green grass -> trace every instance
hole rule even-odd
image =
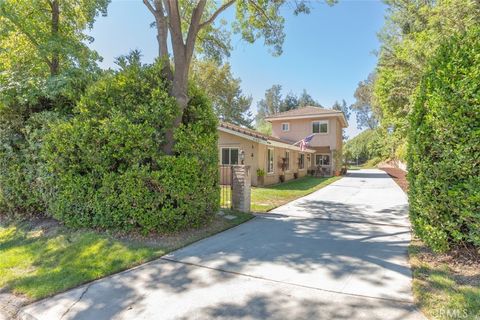
[[[253,215],[236,212],[228,212],[236,216],[236,219],[228,220],[222,217],[216,216],[211,224],[203,228],[168,236],[161,236],[145,238],[129,239],[116,237],[103,233],[83,230],[75,231],[59,226],[49,229],[43,229],[27,223],[0,224],[0,289],[17,294],[21,294],[32,300],[43,298],[79,285],[140,264],[158,257],[166,253],[249,220]]]
[[[448,264],[441,261],[435,262],[436,255],[430,251],[420,241],[413,241],[409,249],[410,262],[413,272],[413,291],[416,303],[425,315],[430,319],[475,319],[475,316],[480,316],[480,274],[472,275],[465,271],[468,269],[454,271]]]
[[[341,177],[318,178],[310,176],[308,176],[295,180],[291,180],[284,183],[266,187],[253,187],[251,193],[251,210],[254,212],[266,212],[284,204],[311,193],[328,185],[340,179]]]

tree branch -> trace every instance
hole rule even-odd
[[[199,29],[201,29],[206,26],[210,24],[224,11],[236,2],[236,0],[229,0],[221,6],[213,13],[211,17],[199,25]]]

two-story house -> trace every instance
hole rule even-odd
[[[277,183],[281,180],[288,180],[306,175],[308,170],[316,170],[321,169],[326,175],[332,175],[341,169],[342,139],[342,129],[348,126],[344,114],[340,111],[307,106],[273,115],[264,119],[272,124],[272,135],[268,136],[256,131],[237,126],[229,123],[222,122],[219,127],[219,142],[218,140],[220,165],[224,167],[242,163],[251,167],[252,185],[267,185]],[[302,147],[301,141],[309,136],[309,141],[307,145]],[[225,175],[225,169],[220,173]]]

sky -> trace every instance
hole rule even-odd
[[[279,57],[272,56],[269,48],[265,46],[262,38],[253,44],[243,41],[236,35],[232,35],[233,50],[229,59],[234,75],[242,80],[241,86],[244,93],[253,97],[252,110],[255,114],[257,102],[264,96],[265,90],[276,84],[281,84],[283,96],[290,92],[299,95],[304,89],[325,107],[330,107],[335,101],[345,99],[349,105],[355,101],[353,95],[359,81],[364,80],[375,67],[377,59],[374,53],[379,47],[377,35],[383,25],[386,6],[382,2],[373,0],[341,0],[335,6],[329,6],[321,2],[315,2],[314,7],[310,14],[296,16],[286,7],[284,11],[286,38],[283,47],[283,54]],[[155,30],[149,27],[154,18],[140,0],[113,0],[109,6],[107,17],[98,17],[90,34],[95,40],[89,45],[103,57],[101,66],[105,68],[114,67],[114,59],[135,49],[142,51],[143,62],[148,63],[153,61],[158,51]],[[352,113],[346,133],[350,139],[362,131],[357,128],[354,114]],[[233,10],[231,8],[220,17],[230,22],[233,18]]]

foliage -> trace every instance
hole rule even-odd
[[[347,141],[344,147],[344,158],[349,162],[358,162],[360,164],[367,162],[369,160],[376,158],[384,158],[388,156],[388,150],[386,150],[386,146],[383,137],[384,135],[380,129],[373,130],[369,129],[364,131],[355,137]]]
[[[258,168],[256,171],[257,176],[260,177],[264,177],[266,174],[265,170]]]
[[[408,163],[409,168],[408,177],[410,185],[409,197],[410,203],[410,212],[414,228],[419,237],[436,251],[443,251],[458,243],[469,243],[480,247],[480,77],[480,29],[476,26],[467,32],[458,34],[441,46],[429,66],[428,71],[423,78],[409,119],[411,128],[409,136]]]
[[[212,61],[196,61],[193,65],[193,78],[197,85],[203,89],[212,102],[214,110],[217,115],[221,120],[250,128],[253,120],[251,112],[249,110],[252,100],[252,96],[245,96],[240,87],[241,80],[238,78],[234,78],[231,71],[230,64],[219,65]]]
[[[320,103],[316,101],[309,95],[305,89],[303,91],[299,98],[294,94],[290,92],[283,99],[282,92],[282,86],[277,84],[266,90],[264,98],[258,102],[257,106],[256,125],[256,129],[264,133],[272,132],[268,125],[266,125],[264,119],[269,116],[277,113],[287,111],[301,107],[308,106],[316,106],[321,107]]]
[[[340,103],[337,101],[335,101],[331,108],[331,109],[339,111],[342,111],[345,116],[346,120],[348,121],[350,117],[350,109],[347,105],[346,101],[343,98],[342,103]]]
[[[350,106],[351,110],[355,112],[356,116],[357,125],[358,129],[375,129],[378,125],[378,120],[379,116],[378,111],[374,108],[373,93],[373,88],[375,80],[375,74],[371,73],[366,80],[359,82],[354,94],[355,99],[356,99],[355,103]]]
[[[381,126],[393,135],[388,138],[392,148],[390,156],[394,156],[397,148],[403,146],[409,129],[407,116],[412,107],[414,92],[418,87],[422,76],[439,45],[456,32],[463,32],[472,26],[480,24],[480,2],[473,0],[451,0],[429,1],[407,0],[386,0],[388,13],[384,29],[380,35],[382,45],[379,55],[379,60],[373,87],[373,106],[378,109],[376,113],[381,119]]]
[[[49,200],[49,212],[56,218],[71,226],[126,230],[139,229],[145,232],[154,231],[171,231],[197,226],[209,219],[218,206],[218,182],[216,142],[216,130],[217,122],[207,101],[195,88],[190,89],[191,99],[183,115],[182,123],[175,131],[175,156],[164,155],[160,146],[179,111],[175,99],[168,94],[168,87],[161,74],[161,64],[142,66],[134,54],[122,62],[122,71],[107,75],[89,88],[75,109],[75,117],[56,126],[45,138],[42,154],[46,161],[48,171],[55,186],[55,193]]]
[[[45,213],[45,202],[48,192],[46,181],[47,175],[44,164],[40,156],[43,138],[49,131],[52,124],[59,121],[60,116],[55,112],[48,111],[37,113],[24,120],[18,111],[3,105],[0,109],[0,200],[0,212],[9,216],[18,218]]]

